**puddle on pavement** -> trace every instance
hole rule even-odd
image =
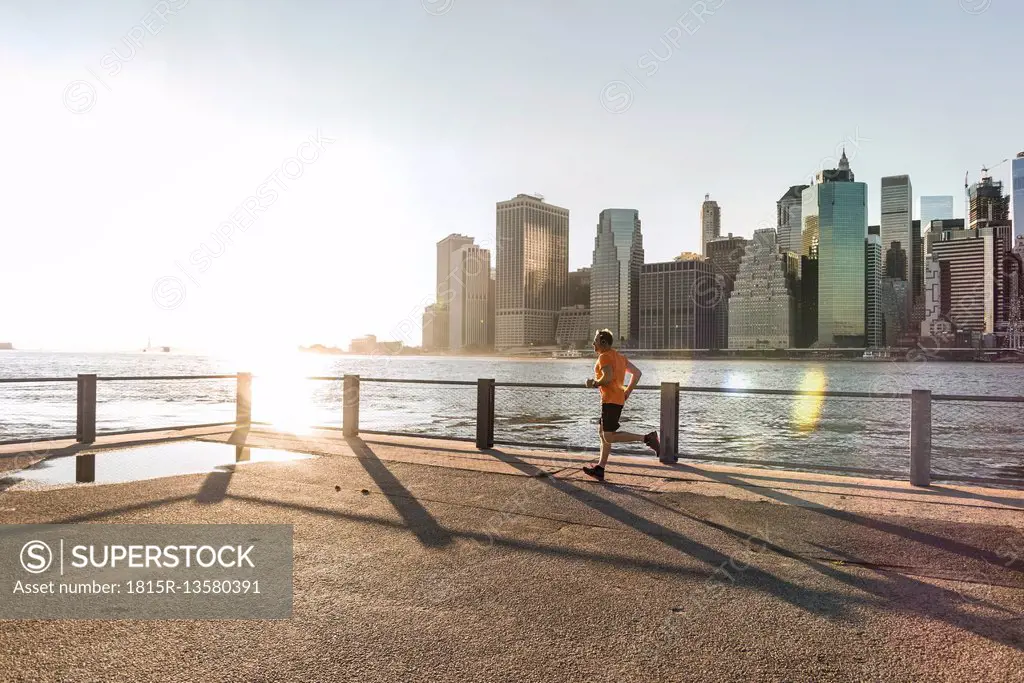
[[[228,466],[262,462],[287,462],[311,459],[317,456],[291,451],[237,446],[229,444],[192,441],[185,441],[152,446],[145,446],[121,450],[95,451],[95,484],[123,483],[148,479],[211,472]],[[76,455],[49,458],[26,469],[5,473],[0,479],[0,483],[25,488],[67,486],[76,484]]]

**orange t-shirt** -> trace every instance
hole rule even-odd
[[[602,366],[611,366],[612,383],[599,387],[602,403],[624,405],[625,399],[625,378],[627,362],[626,357],[615,350],[611,349],[600,354],[595,365],[595,379],[600,379]]]

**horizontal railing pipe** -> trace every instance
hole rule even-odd
[[[570,389],[588,389],[593,392],[593,389],[587,387],[582,381],[578,384],[558,383],[495,382],[496,387],[535,388]],[[638,385],[634,390],[645,391],[660,390],[660,387],[652,385]]]
[[[44,377],[39,378],[0,378],[0,383],[42,383],[65,382],[77,382],[77,377],[64,377],[60,378]]]
[[[966,395],[954,395],[932,394],[931,401],[956,401],[979,402],[987,402],[1024,403],[1024,396],[988,396]]]
[[[186,380],[225,379],[236,379],[237,374],[228,374],[226,375],[178,375],[156,376],[101,376],[97,377],[97,381],[163,381]]]
[[[440,385],[477,386],[477,381],[453,380],[435,380],[413,379],[391,378],[364,378],[360,377],[360,382],[395,383],[421,384]]]

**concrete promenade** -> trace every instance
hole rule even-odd
[[[549,681],[1024,681],[1024,492],[942,484],[919,490],[904,482],[704,465],[660,465],[654,458],[613,457],[606,484],[594,483],[578,471],[594,455],[502,448],[479,452],[470,443],[321,432],[300,436],[225,428],[100,438],[95,447],[109,448],[182,436],[320,454],[311,460],[229,466],[220,471],[129,483],[37,490],[4,482],[3,470],[42,456],[41,446],[0,446],[0,523],[289,523],[295,528],[294,617],[280,621],[0,621],[0,681]],[[48,445],[50,453],[74,453],[78,447],[71,442]]]

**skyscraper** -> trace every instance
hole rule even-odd
[[[720,293],[724,287],[708,261],[678,261],[644,264],[640,284],[640,316],[639,345],[645,349],[710,349],[714,342],[717,312],[721,303]]]
[[[704,202],[702,203],[700,216],[701,224],[701,232],[702,254],[707,255],[707,243],[713,239],[718,238],[721,233],[721,217],[720,208],[716,201],[710,200],[710,195],[706,193]]]
[[[1013,218],[1013,224],[1015,239],[1015,243],[1024,240],[1024,151],[1021,151],[1011,162]]]
[[[882,255],[882,243],[879,235],[869,233],[865,240],[865,319],[866,347],[871,348],[877,348],[882,345],[883,337],[883,322],[881,306]]]
[[[644,259],[641,225],[638,212],[632,209],[605,209],[600,213],[593,255],[590,284],[590,320],[595,329],[609,329],[622,345],[631,345],[636,341],[638,333],[639,283],[640,273]]]
[[[935,323],[947,321],[956,327],[955,332],[970,332],[974,335],[991,334],[1005,328],[1009,317],[1008,303],[1003,294],[1004,284],[1004,258],[1009,240],[1008,232],[998,226],[971,229],[962,227],[963,221],[936,221],[929,232],[930,261],[936,262],[933,285],[933,297],[938,299],[937,306],[927,307],[928,316],[922,327],[922,335],[935,328]]]
[[[793,252],[781,251],[775,228],[754,231],[753,239],[746,245],[729,302],[728,343],[730,349],[788,349],[796,346],[798,321],[798,296],[797,285],[798,257]]]
[[[468,350],[480,350],[487,347],[490,334],[488,330],[490,282],[490,251],[473,244],[463,246],[451,256],[452,273],[449,282],[449,347],[451,351]]]
[[[818,261],[816,257],[806,256],[800,256],[801,266],[799,287],[800,295],[798,333],[797,346],[801,348],[809,348],[813,346],[817,339],[818,319],[817,315],[818,297]]]
[[[974,228],[994,226],[1004,226],[1009,224],[1010,196],[1003,194],[1003,185],[1001,181],[993,181],[991,176],[986,174],[982,176],[979,182],[971,185],[968,191],[968,228]]]
[[[837,169],[823,170],[818,174],[817,183],[804,190],[802,210],[805,227],[813,223],[817,238],[809,245],[805,228],[805,247],[816,245],[818,264],[818,325],[817,342],[818,346],[863,347],[865,339],[865,272],[864,241],[867,234],[867,185],[856,181],[844,151]]]
[[[892,249],[903,249],[904,255],[901,261],[902,271],[898,273],[887,273],[887,276],[910,280],[910,272],[909,268],[913,247],[911,234],[912,220],[912,186],[908,175],[886,176],[881,179],[881,241],[883,249],[883,260],[889,264],[888,255]]]
[[[736,277],[740,269],[749,241],[741,236],[733,236],[730,232],[729,236],[717,238],[708,243],[706,259],[712,266],[715,274],[723,276],[725,284],[725,293],[726,299],[731,294]],[[766,230],[775,231],[771,228],[757,231],[762,233]],[[761,239],[767,239],[763,234]]]
[[[810,186],[804,185],[796,185],[790,187],[787,191],[777,202],[777,226],[779,247],[783,251],[789,251],[799,255],[802,251],[802,231],[803,227],[802,214],[802,192]]]
[[[438,326],[440,322],[440,317],[438,314],[438,305],[435,303],[426,306],[422,318],[422,337],[421,346],[426,351],[434,351],[447,349],[447,328],[443,336],[439,338],[439,331]],[[448,320],[445,316],[444,320]]]
[[[501,349],[534,345],[549,345],[555,342],[555,319],[567,296],[569,210],[547,203],[539,196],[521,194],[496,204],[496,234],[497,242],[496,265],[496,323],[495,346]]]
[[[473,237],[457,234],[451,234],[437,243],[437,256],[436,289],[437,302],[443,305],[447,305],[449,301],[449,290],[456,259],[455,254],[464,246],[473,244]]]
[[[725,237],[719,237],[706,244],[707,261],[712,265],[714,274],[723,276],[722,282],[724,289],[720,296],[722,304],[719,308],[718,322],[719,326],[716,331],[715,342],[712,348],[730,348],[729,339],[729,300],[734,288],[734,284],[747,248],[748,240],[742,237],[735,237],[730,233]],[[775,232],[773,228],[768,228],[770,232]]]
[[[884,260],[884,277],[900,279],[906,279],[902,276],[907,273],[908,254],[899,241],[895,241],[888,245],[883,245],[883,249],[885,253]]]
[[[436,303],[427,310],[431,313],[430,329],[431,333],[429,343],[425,334],[423,343],[425,347],[437,350],[448,350],[450,342],[450,305],[452,296],[451,285],[451,280],[455,263],[455,255],[461,247],[473,244],[473,238],[463,235],[451,234],[438,242],[436,246],[437,259],[436,282]]]
[[[910,333],[912,337],[917,337],[924,314],[924,291],[923,286],[925,266],[924,259],[924,244],[921,220],[913,220],[911,224],[911,245],[909,266],[910,272],[909,284],[908,310],[909,328],[904,331],[904,335]]]
[[[887,346],[900,346],[900,341],[907,333],[909,322],[910,283],[900,278],[882,277],[880,284],[880,305],[882,320],[882,335],[881,343]]]
[[[568,285],[569,291],[567,303],[568,306],[582,306],[589,309],[591,292],[591,268],[590,267],[580,268],[568,274]]]
[[[496,328],[495,323],[496,318],[495,314],[496,300],[496,271],[493,266],[490,270],[490,275],[488,301],[488,332],[487,347],[490,349],[494,349]]]
[[[1004,255],[1003,282],[1003,303],[1006,313],[1007,322],[1004,342],[1005,347],[1018,350],[1024,350],[1024,255],[1016,252],[1009,252]]]
[[[940,196],[920,196],[920,219],[923,231],[927,231],[932,220],[941,219],[953,219],[953,196],[945,195]]]

